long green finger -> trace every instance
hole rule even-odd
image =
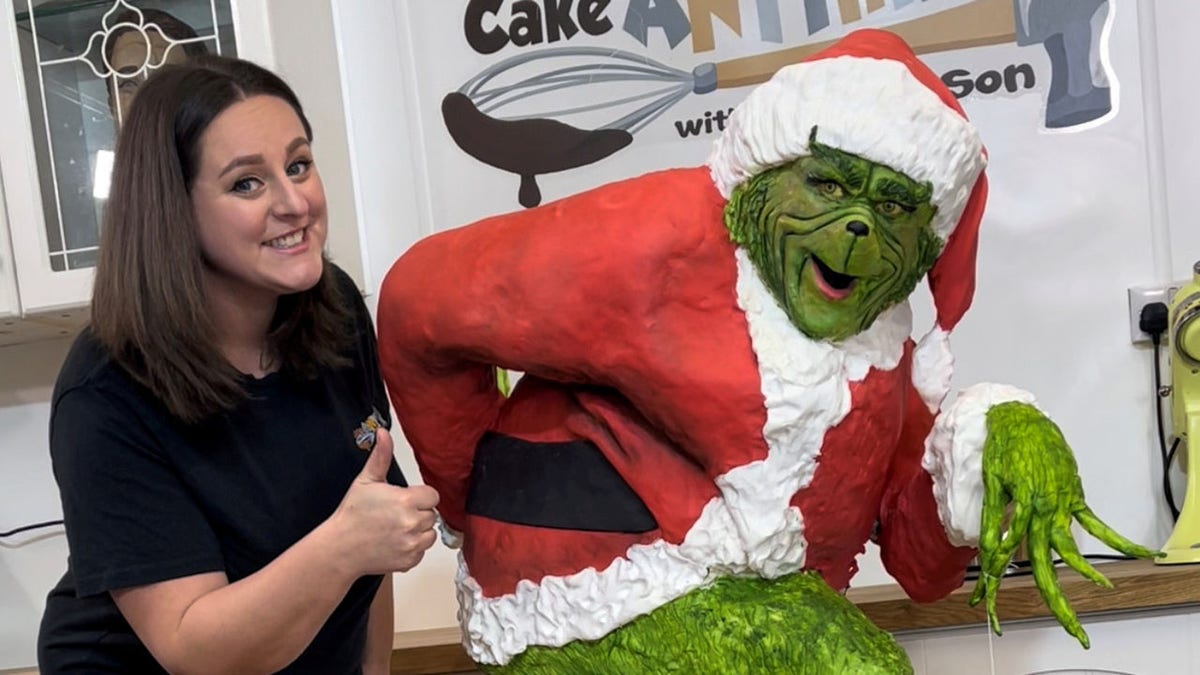
[[[986,590],[986,611],[991,629],[997,636],[1002,635],[996,608],[996,602],[1000,581],[999,577],[989,575],[990,582]]]
[[[1027,536],[1031,522],[1032,510],[1028,505],[1022,502],[1016,502],[1013,519],[1006,536],[997,549],[991,562],[991,566],[988,571],[994,576],[998,577],[1002,576],[1016,550]]]
[[[1008,497],[999,478],[985,471],[984,476],[984,496],[981,517],[980,540],[979,547],[980,575],[968,605],[975,606],[982,599],[989,585],[987,577],[983,572],[988,569],[992,568],[995,552],[999,547],[1001,541],[1000,530]]]
[[[986,611],[990,628],[997,635],[1002,635],[995,609],[995,601],[996,595],[1000,582],[999,578],[982,571],[976,588],[983,588],[983,594],[981,598],[986,597]],[[972,606],[978,603],[978,600],[973,600]]]
[[[1122,536],[1099,519],[1093,511],[1084,505],[1074,512],[1074,516],[1089,533],[1111,548],[1131,556],[1141,558],[1147,558],[1160,557],[1164,554],[1139,545]]]
[[[1090,647],[1090,642],[1077,617],[1062,593],[1049,553],[1050,538],[1049,533],[1050,524],[1046,519],[1038,518],[1031,524],[1030,547],[1030,555],[1034,579],[1043,599],[1060,624],[1086,648]]]
[[[984,597],[987,585],[986,581],[987,577],[981,570],[975,584],[972,595],[968,602],[968,606],[973,607],[977,605],[980,600]]]
[[[986,576],[990,581],[985,593],[987,611],[991,628],[996,635],[1002,635],[996,611],[996,602],[998,590],[1006,568],[1020,543],[1025,539],[1029,529],[1032,512],[1031,508],[1022,502],[1017,502],[1014,512],[1014,516],[1006,536],[993,555],[989,566],[986,570]]]
[[[1077,572],[1094,583],[1102,587],[1111,589],[1113,587],[1110,581],[1090,564],[1080,553],[1075,542],[1070,533],[1066,528],[1055,527],[1051,533],[1051,543],[1064,562]]]

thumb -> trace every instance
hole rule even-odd
[[[389,432],[381,427],[376,430],[376,441],[360,475],[360,479],[370,482],[386,482],[389,468],[393,458],[393,443]]]

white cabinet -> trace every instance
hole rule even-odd
[[[36,46],[31,33],[27,30],[29,11],[18,7],[13,0],[0,0],[0,11],[4,16],[0,31],[0,102],[0,158],[11,244],[19,295],[18,304],[20,312],[46,310],[79,304],[88,294],[89,270],[74,265],[69,270],[65,264],[67,251],[84,247],[63,238],[60,225],[62,216],[70,217],[74,235],[88,225],[74,210],[65,212],[55,200],[55,195],[73,175],[60,165],[62,176],[60,183],[54,183],[55,162],[45,161],[49,152],[66,150],[67,137],[48,149],[46,145],[47,132],[56,123],[68,124],[60,104],[73,94],[81,103],[91,96],[81,86],[69,90],[64,77],[26,84],[26,73],[37,79],[38,67],[27,67],[22,74],[23,63],[33,59],[26,48]],[[42,109],[46,101],[55,105],[53,120],[47,121],[42,116],[35,128],[27,105],[28,93],[35,93],[34,106]],[[62,194],[72,208],[81,202],[72,194]],[[49,85],[55,90],[43,97],[37,87]],[[76,118],[80,119],[87,109],[77,105]],[[42,157],[34,150],[35,143],[41,146]],[[99,229],[93,223],[91,227],[93,238]],[[82,136],[85,131],[76,123],[75,127]],[[41,40],[49,53],[49,40]],[[47,234],[53,234],[58,241],[51,241]]]
[[[3,187],[0,220],[0,345],[70,334],[86,320],[114,145],[122,113],[145,75],[157,66],[203,52],[238,53],[231,0],[0,0],[0,183]],[[247,13],[252,21],[264,13],[257,7]]]
[[[121,117],[138,85],[153,68],[203,52],[237,53],[229,0],[170,0],[165,2],[57,0],[0,0],[0,133],[0,157],[20,313],[25,316],[79,307],[88,301],[112,159],[112,152]]]
[[[345,124],[341,119],[337,58],[333,53],[334,31],[328,0],[283,3],[257,0],[0,0],[0,245],[0,345],[68,332],[86,319],[116,135],[133,93],[149,71],[200,52],[232,54],[275,68],[278,51],[297,66],[315,47],[327,47],[326,59],[294,70],[295,88],[324,95],[308,97],[321,123],[321,141],[334,165],[326,177],[331,213],[330,247],[335,259],[361,280],[354,193],[348,170]],[[288,28],[272,40],[272,23]],[[322,109],[330,99],[337,102],[328,113]],[[298,25],[308,28],[301,37],[292,28]]]

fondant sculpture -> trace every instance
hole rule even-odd
[[[986,200],[985,149],[950,92],[898,37],[881,31],[859,31],[803,63],[784,68],[745,99],[704,167],[663,171],[609,185],[527,211],[495,217],[424,239],[398,260],[382,286],[379,309],[380,357],[400,422],[428,483],[439,491],[447,534],[463,543],[458,588],[466,648],[490,671],[556,673],[905,672],[906,655],[838,593],[847,587],[868,538],[878,542],[886,568],[916,601],[936,600],[962,584],[967,564],[978,555],[983,568],[973,601],[985,600],[995,627],[994,600],[1001,575],[1019,542],[1027,540],[1039,587],[1058,620],[1086,646],[1088,639],[1055,582],[1051,551],[1098,584],[1108,583],[1080,556],[1069,530],[1072,521],[1129,556],[1154,555],[1107,528],[1086,505],[1071,450],[1030,394],[1008,386],[980,385],[963,390],[943,409],[953,367],[947,336],[971,303],[978,228]],[[938,324],[914,345],[908,296],[928,272]],[[508,398],[496,388],[495,366],[525,373]],[[1006,537],[1000,527],[1008,503],[1016,504]]]

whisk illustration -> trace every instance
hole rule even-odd
[[[562,47],[517,55],[489,66],[441,101],[445,126],[458,146],[481,162],[520,175],[519,202],[526,207],[536,206],[542,200],[535,176],[595,163],[630,144],[637,133],[687,96],[765,81],[781,64],[793,62],[826,46],[820,43],[746,59],[697,65],[690,73],[627,51],[594,47]],[[604,85],[615,85],[617,96],[599,101],[595,96],[563,95],[569,90],[585,87],[595,90]],[[586,115],[599,122],[588,130],[561,120]]]

